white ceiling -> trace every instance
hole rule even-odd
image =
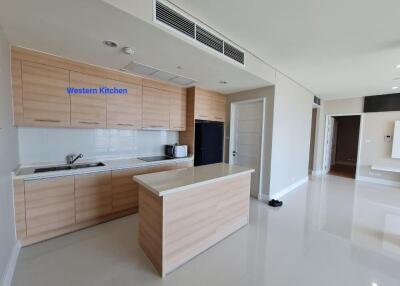
[[[300,1],[286,0],[250,0],[244,1],[234,0],[193,0],[189,1],[177,0],[169,0],[240,45],[322,97],[327,99],[364,96],[395,92],[391,88],[400,85],[400,80],[393,79],[400,76],[400,69],[395,69],[396,64],[400,64],[400,0],[304,0]]]
[[[192,45],[156,27],[102,1],[94,0],[37,0],[33,1],[19,0],[0,0],[0,24],[11,44],[25,47],[97,65],[116,69],[120,69],[127,65],[131,60],[168,72],[197,80],[197,86],[225,93],[229,93],[271,85],[270,83],[246,71],[238,65],[234,65],[220,56],[216,56],[212,53],[196,48]],[[114,40],[122,46],[132,46],[136,51],[134,56],[127,56],[118,49],[111,49],[102,44],[102,40]],[[221,85],[219,81],[227,81],[228,85]],[[184,68],[177,70],[177,65]]]

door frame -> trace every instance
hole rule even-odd
[[[260,159],[259,170],[260,170],[258,186],[259,188],[257,198],[258,200],[262,200],[263,181],[264,161],[264,157],[265,131],[266,103],[267,102],[265,96],[260,98],[231,102],[230,111],[230,123],[229,146],[229,164],[233,164],[233,157],[232,152],[234,144],[235,133],[236,131],[234,121],[235,123],[236,109],[237,105],[258,102],[262,102],[262,117],[260,147]]]
[[[327,135],[328,127],[328,119],[331,117],[353,116],[360,116],[360,127],[359,131],[358,148],[356,168],[356,172],[355,179],[357,179],[359,175],[360,159],[362,146],[363,126],[363,121],[364,114],[362,113],[351,113],[347,114],[332,114],[326,115],[325,122],[324,142],[323,145],[324,148],[323,157],[322,167],[326,166],[325,165],[326,155],[329,150],[327,150],[327,139],[328,133]],[[322,170],[323,175],[326,175],[327,173],[323,167]]]

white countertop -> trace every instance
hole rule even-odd
[[[148,189],[158,196],[162,196],[173,193],[186,190],[196,186],[225,179],[231,177],[254,172],[254,169],[223,163],[214,164],[201,166],[175,170],[166,171],[157,173],[134,176],[134,180]]]
[[[29,180],[33,180],[56,177],[64,176],[85,174],[92,173],[110,171],[115,170],[135,168],[149,166],[154,166],[158,165],[182,162],[193,161],[193,157],[187,157],[183,158],[178,158],[166,160],[149,162],[144,161],[137,158],[114,159],[102,160],[96,160],[90,161],[84,160],[80,160],[78,164],[84,163],[103,162],[105,166],[80,169],[67,170],[61,171],[46,172],[40,173],[34,173],[34,169],[45,167],[50,167],[60,165],[64,165],[62,162],[56,163],[38,164],[26,166],[21,166],[13,172],[13,177],[17,179]]]

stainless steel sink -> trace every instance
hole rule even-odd
[[[56,171],[61,171],[79,169],[96,167],[100,167],[105,166],[105,164],[101,162],[96,162],[94,163],[79,164],[73,165],[67,165],[48,167],[38,168],[34,170],[34,173],[53,172]]]

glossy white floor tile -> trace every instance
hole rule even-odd
[[[280,286],[287,285],[328,286],[333,285],[370,286],[374,285],[385,286],[400,286],[400,189],[356,182],[350,179],[329,176],[322,178],[313,178],[310,182],[284,197],[284,208],[274,209],[258,201],[251,201],[251,217],[250,224],[194,259],[163,279],[158,276],[149,261],[140,249],[137,242],[137,215],[131,216],[22,249],[13,282],[15,286],[35,286],[94,285],[98,286],[141,285],[201,286],[208,285],[267,285]]]

